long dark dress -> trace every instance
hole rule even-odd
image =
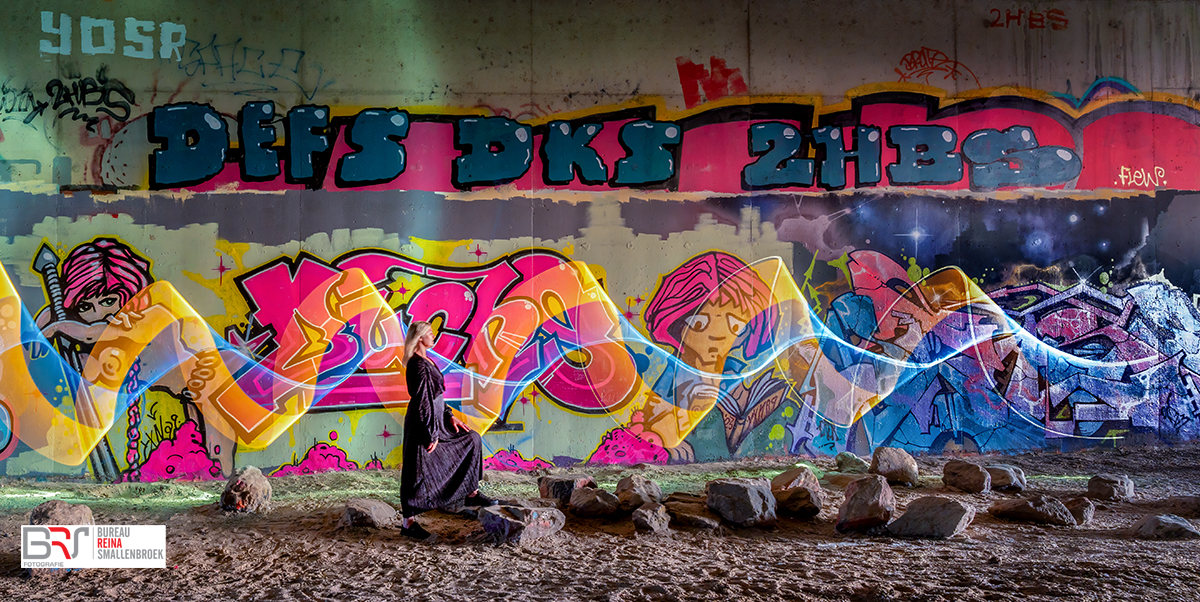
[[[445,387],[442,374],[430,360],[414,355],[406,365],[406,381],[411,398],[404,421],[401,478],[401,502],[404,516],[412,516],[430,510],[453,505],[460,502],[476,490],[482,477],[482,443],[480,435],[473,431],[456,431],[450,421],[452,414],[442,397]],[[439,441],[432,454],[425,450],[434,439]]]

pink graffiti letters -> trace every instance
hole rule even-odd
[[[246,329],[228,328],[226,338],[235,344],[254,339],[256,348],[267,350],[262,365],[269,368],[279,361],[272,355],[274,335],[293,321],[292,309],[321,282],[342,270],[361,269],[406,321],[430,321],[438,327],[434,352],[452,362],[467,364],[484,376],[492,376],[502,363],[466,355],[475,337],[488,329],[489,322],[526,311],[525,294],[519,287],[540,275],[564,267],[567,259],[547,249],[516,253],[484,265],[456,267],[422,263],[388,251],[369,250],[352,252],[328,263],[305,253],[292,260],[281,258],[238,278],[237,285],[251,306]],[[521,383],[532,377],[552,402],[581,413],[605,413],[626,403],[636,383],[636,371],[630,369],[628,352],[618,343],[589,345],[586,350],[571,351],[582,347],[576,325],[609,320],[600,304],[571,305],[550,291],[541,291],[541,301],[562,311],[557,319],[547,321],[514,353],[506,380]],[[369,325],[361,322],[332,338],[322,362],[322,383],[342,378],[347,367],[362,365],[318,403],[323,407],[368,407],[407,398],[396,354],[371,347]],[[472,395],[472,374],[453,370],[447,374],[447,399],[463,399]],[[238,383],[264,400],[269,397],[269,374],[254,370]],[[422,282],[413,291],[393,284],[414,278]]]

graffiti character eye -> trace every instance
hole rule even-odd
[[[77,307],[77,312],[83,314],[81,313],[86,313],[92,311],[93,307],[92,303],[88,302],[82,302]]]
[[[707,327],[709,322],[709,318],[707,315],[699,314],[697,315],[689,316],[685,318],[685,322],[688,328],[695,331],[704,331]]]
[[[100,300],[99,303],[102,307],[112,307],[117,301],[116,297],[107,297]]]
[[[734,334],[741,334],[746,325],[746,322],[731,314],[727,316],[727,320],[730,332]]]

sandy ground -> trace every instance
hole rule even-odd
[[[1017,455],[1002,460],[1025,469],[1031,492],[1066,497],[1085,491],[1090,475],[1106,472],[1131,475],[1139,491],[1135,501],[1100,505],[1093,523],[1074,528],[1037,526],[1000,521],[985,512],[992,501],[1018,496],[1004,493],[964,494],[944,489],[939,479],[946,457],[920,457],[921,486],[895,489],[900,507],[921,496],[937,494],[968,501],[980,512],[963,537],[945,541],[900,540],[879,536],[837,534],[832,525],[842,498],[840,488],[828,487],[831,500],[816,521],[783,520],[770,529],[675,530],[670,536],[640,535],[627,520],[569,520],[563,532],[523,547],[484,543],[478,522],[463,516],[434,511],[419,520],[441,538],[435,545],[404,539],[397,530],[335,530],[340,503],[349,497],[374,497],[398,504],[397,472],[377,471],[272,479],[276,499],[271,511],[257,515],[225,515],[214,506],[222,483],[175,483],[144,485],[99,485],[76,482],[0,480],[0,600],[508,600],[946,600],[1200,600],[1200,542],[1149,542],[1130,539],[1121,532],[1172,495],[1200,495],[1200,445]],[[29,579],[19,569],[19,525],[27,523],[29,509],[51,497],[91,505],[98,524],[167,524],[168,569],[94,570]],[[669,491],[702,492],[705,481],[722,476],[774,476],[797,460],[757,459],[734,463],[648,468],[643,471]],[[484,490],[502,497],[536,497],[536,475],[488,473]],[[632,470],[604,468],[590,471],[608,489]],[[817,459],[818,468],[832,469],[831,459]]]

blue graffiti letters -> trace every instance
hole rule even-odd
[[[646,186],[664,183],[674,176],[676,165],[674,155],[667,147],[676,147],[681,143],[682,133],[675,123],[647,121],[628,122],[620,130],[619,139],[628,154],[617,162],[613,184],[620,186]]]
[[[157,108],[152,112],[148,126],[150,140],[164,145],[150,156],[151,185],[156,188],[184,186],[205,181],[221,171],[229,145],[229,136],[224,120],[212,107],[193,103],[180,103]]]
[[[466,118],[458,120],[455,125],[455,148],[463,151],[463,155],[454,160],[452,180],[453,184],[460,189],[468,189],[473,186],[499,185],[515,181],[527,173],[532,163],[532,133],[530,127],[504,117]]]

